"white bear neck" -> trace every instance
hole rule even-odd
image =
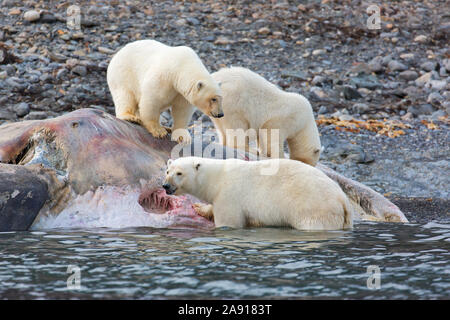
[[[197,83],[200,81],[204,81],[204,83],[209,83],[205,80],[207,79],[207,75],[197,73],[190,71],[192,72],[183,72],[173,73],[176,75],[174,80],[173,85],[176,91],[180,93],[190,104],[195,105],[195,99],[197,91]]]
[[[217,196],[220,191],[220,185],[221,187],[224,175],[223,171],[224,167],[222,162],[212,160],[202,162],[198,174],[196,178],[196,184],[193,189],[188,192],[205,202],[212,203]],[[210,182],[213,181],[213,183]]]

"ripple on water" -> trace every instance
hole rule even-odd
[[[0,296],[7,298],[8,290],[15,289],[16,294],[32,298],[54,298],[56,293],[94,298],[142,298],[171,297],[207,298],[298,297],[331,297],[376,299],[387,298],[428,298],[432,299],[447,298],[450,286],[449,247],[450,223],[437,221],[425,224],[357,223],[353,231],[337,232],[303,232],[295,230],[272,228],[238,230],[224,229],[213,231],[177,230],[144,228],[79,230],[54,230],[1,234],[0,249],[2,256],[0,260]],[[82,289],[74,293],[67,289],[67,265],[78,265],[81,269]],[[379,266],[381,273],[381,290],[371,290],[367,289],[367,268],[371,265]]]

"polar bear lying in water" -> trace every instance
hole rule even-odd
[[[168,194],[181,194],[188,193],[209,204],[198,204],[195,208],[200,215],[209,218],[214,217],[216,227],[226,226],[238,228],[257,226],[289,226],[297,229],[308,230],[330,230],[351,228],[353,223],[351,208],[348,198],[338,185],[321,171],[311,166],[298,161],[283,159],[275,159],[259,161],[246,161],[234,159],[221,160],[192,157],[186,157],[168,161],[168,166],[164,188]],[[265,166],[278,166],[277,172],[272,175],[261,175]]]
[[[167,130],[159,124],[160,113],[171,106],[173,125],[172,131],[186,128],[195,110],[194,106],[198,107],[202,112],[212,117],[222,117],[221,92],[219,86],[213,79],[195,52],[190,48],[185,46],[171,47],[153,40],[140,40],[128,44],[116,53],[109,64],[107,72],[107,81],[114,102],[116,115],[120,119],[142,124],[154,137],[161,138],[167,135]]]

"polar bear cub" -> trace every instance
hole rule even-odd
[[[202,112],[212,117],[222,117],[223,113],[221,105],[221,92],[219,86],[213,79],[195,52],[190,48],[185,46],[171,47],[153,40],[140,40],[128,44],[116,53],[109,64],[107,72],[107,82],[114,101],[116,116],[121,119],[140,123],[155,137],[161,138],[167,135],[167,130],[159,124],[160,113],[171,106],[173,121],[172,131],[186,128],[195,110],[194,106],[198,107]]]
[[[245,68],[239,67],[223,68],[211,75],[220,84],[223,95],[222,105],[224,113],[224,118],[212,120],[218,132],[221,143],[230,147],[244,148],[249,151],[248,139],[240,143],[235,141],[237,129],[247,130],[252,129],[257,132],[253,137],[257,136],[259,150],[262,155],[273,158],[284,158],[284,141],[287,140],[290,152],[290,158],[315,166],[320,156],[321,146],[319,134],[310,103],[306,98],[299,94],[286,92],[280,89],[259,75]],[[272,134],[272,129],[278,129],[278,137]]]
[[[166,179],[163,186],[168,194],[181,194],[188,193],[209,204],[207,205],[197,205],[195,209],[201,215],[207,217],[213,215],[216,227],[228,226],[238,228],[253,226],[289,226],[297,229],[310,230],[329,230],[351,228],[353,223],[351,208],[347,197],[336,182],[331,179],[318,169],[300,162],[287,159],[273,159],[258,161],[246,161],[235,159],[222,160],[193,157],[185,157],[173,161],[169,159],[166,174]],[[272,175],[261,175],[262,168],[278,161],[278,171]]]

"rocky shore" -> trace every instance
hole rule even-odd
[[[415,197],[436,200],[439,215],[448,216],[449,182],[448,173],[449,163],[450,57],[449,41],[450,25],[447,1],[331,1],[206,1],[192,2],[170,1],[78,1],[81,16],[79,28],[67,23],[73,12],[67,10],[72,3],[57,1],[26,1],[2,0],[0,9],[0,123],[53,117],[81,108],[92,107],[114,114],[113,104],[106,82],[106,69],[113,54],[126,43],[140,39],[152,38],[170,45],[188,45],[198,53],[211,72],[230,65],[247,67],[261,74],[285,90],[300,93],[310,99],[318,119],[330,119],[334,121],[321,121],[319,128],[325,149],[321,161],[345,175],[366,184],[394,200]],[[366,10],[371,3],[380,6],[381,29],[370,30],[367,25],[368,15]],[[353,119],[365,123],[376,120],[388,127],[392,135],[348,125]],[[197,112],[193,120],[199,117],[211,128],[212,124]],[[392,119],[403,125],[398,128],[389,128]],[[170,122],[169,114],[163,114],[163,121]]]

